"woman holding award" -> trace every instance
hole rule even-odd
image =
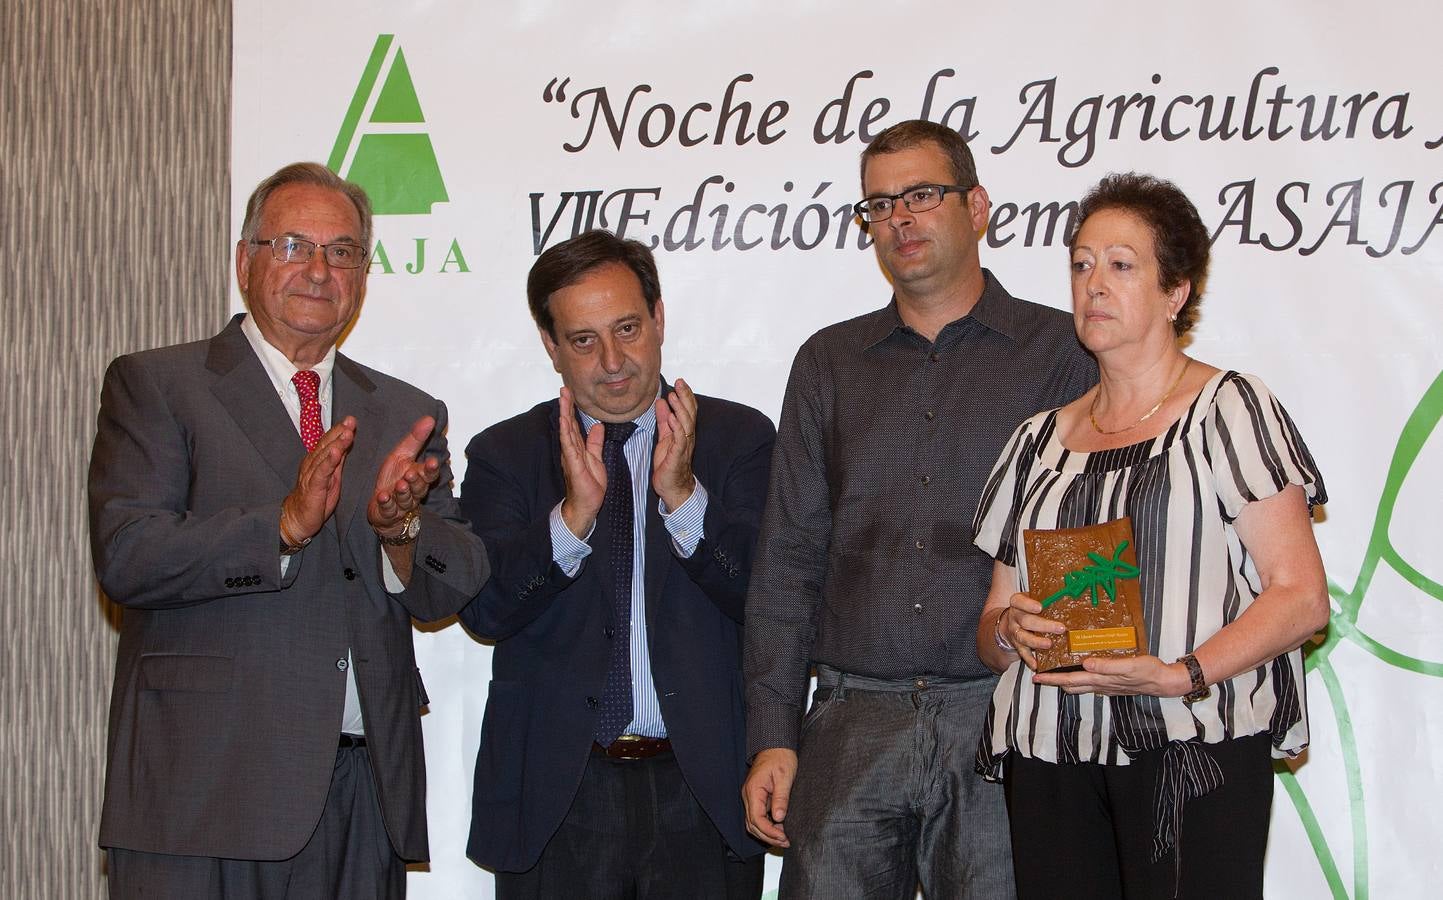
[[[1310,523],[1311,506],[1326,500],[1323,484],[1304,442],[1283,407],[1257,378],[1213,367],[1184,354],[1178,343],[1194,323],[1208,265],[1209,235],[1192,203],[1171,183],[1141,174],[1109,175],[1083,198],[1069,244],[1074,321],[1080,340],[1098,359],[1101,383],[1068,406],[1035,415],[1016,429],[988,481],[976,515],[976,543],[998,561],[976,639],[982,659],[1001,675],[979,753],[978,771],[1006,783],[1019,897],[1260,897],[1272,783],[1271,757],[1297,755],[1308,743],[1301,645],[1328,621],[1326,581]],[[1038,571],[1046,540],[1066,528],[1064,545],[1106,523],[1112,532],[1071,571]],[[1125,617],[1093,629],[1083,620],[1112,612]],[[1125,616],[1122,597],[1130,591],[1141,620]]]

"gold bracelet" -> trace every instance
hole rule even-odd
[[[298,552],[310,543],[311,538],[307,538],[301,541],[294,540],[290,533],[286,523],[287,516],[285,507],[282,505],[279,523],[279,528],[281,543],[281,555],[289,555]]]

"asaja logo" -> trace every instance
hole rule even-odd
[[[432,144],[415,86],[403,52],[392,34],[380,34],[375,43],[345,115],[327,164],[334,172],[366,189],[376,215],[429,215],[434,204],[450,201]],[[452,238],[437,274],[470,272],[458,240]],[[428,237],[412,237],[411,259],[404,263],[404,271],[413,275],[425,272]],[[382,240],[376,239],[369,270],[374,274],[394,274],[396,269]],[[439,244],[447,247],[448,241],[441,237]]]
[[[378,215],[430,213],[432,205],[449,199],[429,135],[424,130],[425,120],[405,57],[393,34],[380,34],[377,39],[347,111],[328,162],[330,169],[365,188]]]

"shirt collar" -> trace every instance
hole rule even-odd
[[[1020,329],[1019,314],[1019,304],[1006,290],[989,270],[983,268],[984,280],[984,291],[969,315],[987,328],[1013,341],[1017,341]]]
[[[1016,341],[1018,326],[1016,303],[989,270],[983,268],[984,290],[976,303],[967,315],[943,327],[943,333],[970,318],[981,325],[1011,340]],[[887,306],[868,315],[861,336],[862,340],[861,349],[868,349],[880,343],[900,329],[910,329],[900,316],[895,295]]]
[[[252,316],[246,314],[241,323],[241,329],[251,345],[276,389],[282,395],[295,390],[292,379],[298,369],[282,352],[267,341],[261,333]],[[337,349],[332,345],[324,356],[312,369],[320,377],[319,396],[326,397],[330,388]]]

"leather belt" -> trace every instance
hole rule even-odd
[[[648,759],[671,751],[671,741],[666,738],[654,738],[631,734],[623,734],[608,747],[604,747],[597,743],[593,744],[597,751],[613,759],[630,760]]]
[[[366,738],[361,735],[355,735],[347,733],[342,733],[339,735],[338,748],[343,749],[366,746]]]

